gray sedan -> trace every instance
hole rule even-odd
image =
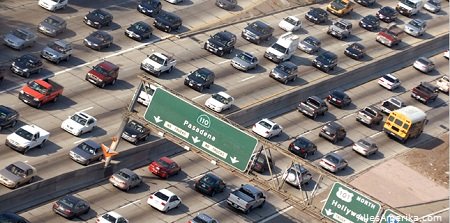
[[[69,153],[70,158],[75,161],[84,165],[88,165],[90,163],[98,160],[102,160],[103,156],[103,153],[100,145],[92,140],[88,140],[81,143],[71,150]]]
[[[0,171],[0,183],[4,185],[9,188],[17,188],[18,186],[26,184],[31,182],[36,174],[36,169],[32,166],[26,163],[21,161],[18,161],[14,163],[9,165]]]
[[[318,52],[321,46],[321,41],[318,39],[312,36],[309,36],[307,37],[299,43],[298,48],[299,49],[309,54],[314,54],[312,53]]]
[[[46,35],[53,37],[55,37],[66,30],[67,23],[64,19],[54,15],[51,15],[41,22],[38,26],[38,31]]]
[[[28,29],[24,28],[17,28],[4,36],[4,43],[8,46],[14,49],[20,50],[26,47],[32,47],[36,41],[37,37],[35,33],[34,33]]]
[[[128,168],[124,168],[115,173],[109,178],[109,182],[120,189],[127,191],[132,188],[137,186],[142,182],[142,178],[131,170],[127,169]]]
[[[355,144],[354,143],[352,149],[357,152],[365,156],[368,156],[377,152],[378,150],[376,143],[369,138],[365,139],[362,139],[358,140]]]
[[[251,69],[256,68],[259,62],[256,56],[253,56],[252,54],[245,52],[244,52],[237,54],[231,61],[231,65],[237,69],[244,71],[247,71]]]

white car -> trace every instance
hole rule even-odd
[[[269,139],[282,133],[282,127],[278,124],[266,118],[264,119],[263,119],[258,122],[253,126],[252,131],[261,136],[267,139]]]
[[[137,102],[138,102],[145,106],[148,106],[157,87],[158,86],[156,86],[152,84],[144,83],[143,89],[142,90],[139,94],[138,99],[137,97]]]
[[[38,4],[43,8],[48,10],[51,11],[55,11],[59,9],[63,9],[67,6],[68,2],[68,0],[39,0]]]
[[[220,112],[219,113],[230,108],[231,108],[232,105],[234,101],[234,98],[226,93],[224,92],[219,92],[215,94],[214,94],[209,98],[206,100],[205,105],[207,107],[211,109],[216,112]]]
[[[434,70],[435,66],[434,62],[429,59],[425,57],[420,57],[414,62],[413,67],[416,69],[424,73],[428,73]]]
[[[445,58],[449,59],[449,52],[450,50],[446,50],[443,55]]]
[[[445,93],[448,93],[449,91],[449,77],[447,76],[442,76],[441,78],[436,81],[438,82],[436,82],[439,89],[441,91]]]
[[[289,16],[284,18],[280,21],[279,26],[280,28],[288,32],[293,32],[298,30],[302,27],[302,23],[300,19],[294,16]]]
[[[172,209],[178,207],[181,203],[181,199],[176,195],[172,192],[166,189],[162,189],[158,191],[150,195],[150,196],[147,200],[147,204],[163,212],[167,212]]]
[[[308,184],[310,180],[311,182],[312,176],[312,175],[307,169],[302,166],[298,164],[295,164],[289,168],[283,175],[283,179],[285,179],[285,183],[286,182],[293,186],[298,187],[301,185]]]
[[[72,134],[76,136],[80,136],[84,133],[92,131],[97,124],[97,120],[94,117],[83,112],[76,112],[74,115],[70,116],[66,120],[62,122],[61,127],[63,129]]]
[[[385,88],[389,90],[393,90],[400,86],[401,84],[401,82],[395,75],[391,74],[386,74],[378,79],[378,84]]]
[[[184,1],[182,0],[165,0],[170,3],[175,4],[182,2]]]
[[[118,213],[113,211],[111,211],[97,217],[96,222],[97,223],[128,223],[129,221]]]

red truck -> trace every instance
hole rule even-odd
[[[421,82],[419,85],[412,89],[411,96],[412,97],[420,101],[425,104],[435,101],[438,96],[437,90],[438,91],[437,87],[433,86],[428,83],[424,82]]]
[[[391,24],[388,28],[384,28],[378,33],[376,37],[376,41],[380,43],[389,47],[391,47],[400,43],[403,35],[404,35],[404,30],[399,27],[395,24]]]
[[[29,81],[22,89],[19,94],[19,99],[28,104],[37,108],[39,108],[44,104],[51,102],[56,102],[58,98],[63,92],[63,87],[55,82],[48,79],[39,79],[37,80]]]

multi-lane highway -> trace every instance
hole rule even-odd
[[[99,53],[83,46],[82,39],[94,30],[82,23],[82,19],[89,10],[105,6],[103,1],[92,3],[71,2],[69,8],[55,13],[67,20],[69,30],[59,37],[67,39],[74,44],[75,52],[70,61],[57,66],[46,62],[44,72],[32,78],[50,76],[65,87],[63,97],[57,103],[47,105],[39,110],[29,107],[17,99],[19,86],[28,80],[12,74],[8,74],[1,87],[0,103],[8,105],[20,112],[22,124],[36,124],[51,132],[50,141],[43,149],[32,150],[24,156],[1,144],[3,165],[19,160],[27,161],[38,169],[39,179],[46,179],[82,167],[69,159],[67,152],[76,144],[88,138],[104,143],[117,131],[122,119],[121,115],[139,81],[135,74],[141,73],[138,66],[150,52],[164,52],[173,56],[179,61],[176,70],[153,80],[201,104],[214,92],[225,91],[236,98],[236,105],[228,114],[272,99],[287,92],[302,88],[367,65],[389,56],[394,62],[396,54],[413,46],[448,34],[448,2],[443,2],[443,12],[436,15],[423,11],[417,17],[426,20],[429,28],[423,37],[417,38],[406,36],[401,44],[393,49],[386,48],[375,41],[375,34],[362,29],[356,25],[363,16],[375,13],[378,7],[366,8],[356,5],[354,11],[347,18],[354,24],[351,38],[341,41],[326,34],[327,25],[313,25],[302,18],[309,8],[302,7],[259,18],[275,28],[274,36],[278,36],[285,32],[277,27],[279,20],[288,15],[295,15],[302,19],[304,27],[297,33],[301,39],[311,34],[322,41],[322,53],[326,50],[336,53],[339,59],[338,68],[329,75],[311,67],[311,60],[317,55],[308,55],[299,51],[291,61],[299,65],[299,79],[286,86],[268,77],[268,73],[276,65],[262,57],[265,50],[276,38],[258,46],[238,37],[236,49],[233,53],[222,58],[211,54],[201,47],[209,36],[221,30],[228,30],[239,36],[247,22],[239,23],[186,36],[179,39],[172,35],[154,29],[154,37],[143,43],[136,42],[123,35],[124,29],[133,22],[142,20],[151,24],[153,19],[136,12],[136,1],[120,1],[109,3],[106,9],[112,12],[115,18],[112,26],[104,29],[114,36],[114,46]],[[309,158],[315,163],[324,153],[341,150],[351,167],[337,175],[345,180],[390,157],[403,151],[407,148],[389,140],[380,132],[380,127],[372,129],[363,126],[355,121],[355,111],[367,105],[376,104],[394,94],[427,111],[430,117],[430,126],[446,125],[448,118],[448,96],[441,94],[430,108],[409,99],[409,90],[420,81],[437,79],[435,75],[426,76],[410,68],[398,72],[405,88],[392,92],[388,92],[371,82],[347,91],[353,100],[353,105],[342,111],[331,106],[328,114],[314,122],[294,110],[272,118],[284,127],[284,134],[272,140],[283,148],[296,136],[301,134],[315,142],[320,152]],[[183,18],[182,34],[219,23],[239,13],[239,11],[228,12],[213,6],[213,1],[188,1],[190,4],[173,5],[163,2],[163,9],[174,12]],[[0,32],[5,33],[19,24],[33,28],[51,13],[39,8],[35,2],[30,1],[19,5],[2,8],[2,24]],[[101,59],[106,59],[120,66],[119,80],[115,86],[100,89],[84,80],[84,74]],[[60,129],[60,124],[69,115],[81,109],[99,119],[99,127],[93,132],[77,138]],[[182,84],[187,73],[200,67],[207,67],[216,73],[216,83],[203,94],[194,91]],[[334,145],[317,137],[321,124],[336,119],[345,126],[349,133],[344,141]],[[247,74],[236,70],[229,65],[234,54],[241,51],[251,52],[260,58],[260,66]],[[371,136],[379,145],[381,152],[369,159],[354,154],[349,146],[354,140]],[[0,62],[6,63],[12,58],[27,52],[38,53],[50,39],[39,34],[39,41],[35,46],[22,52],[12,50],[3,45],[1,47]],[[367,57],[361,61],[352,60],[343,54],[345,47],[352,42],[358,41],[367,47]],[[282,202],[273,202],[271,211],[263,211],[249,221],[265,219],[275,212],[284,210],[286,204]],[[273,152],[276,165],[275,173],[280,174],[290,162],[289,158]],[[448,61],[439,55],[435,59],[439,75],[448,73]],[[447,129],[427,127],[427,131],[434,131],[416,140],[424,140]],[[189,175],[179,187],[186,187],[187,179],[197,177],[206,170],[189,172],[184,169]],[[243,1],[240,5],[243,11],[256,5],[259,1]],[[192,214],[201,209],[210,209],[215,205],[205,205],[187,212]],[[119,151],[133,148],[130,144],[121,141]],[[134,198],[126,198],[134,202],[148,195],[147,190]],[[181,198],[193,196],[194,192],[180,190]],[[185,212],[180,211],[171,221],[187,217]],[[126,204],[113,202],[115,206],[101,208],[105,210],[111,210]],[[381,5],[396,6],[394,1],[377,1]],[[4,140],[12,130],[2,130],[0,140]],[[402,25],[410,20],[400,15],[397,23]],[[26,21],[16,19],[22,15],[30,15]],[[9,189],[1,189],[0,194],[8,193]],[[310,184],[307,188],[310,192],[315,184]],[[109,206],[113,201],[101,201]],[[416,141],[412,141],[406,146],[413,146]],[[333,183],[325,180],[324,186]],[[197,202],[187,199],[188,204]],[[221,170],[211,166],[207,169]],[[226,180],[232,175],[224,175]],[[163,182],[159,187],[166,187]],[[95,210],[101,214],[105,211]],[[231,184],[238,186],[240,182]],[[330,16],[332,20],[338,18]]]

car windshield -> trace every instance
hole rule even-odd
[[[283,19],[285,20],[283,21],[285,21],[293,25],[297,25],[298,22],[292,18],[291,17],[287,17]]]
[[[345,97],[345,93],[340,91],[333,91],[331,94],[332,96],[339,99],[343,99]]]
[[[230,98],[226,98],[223,96],[219,94],[214,94],[213,93],[212,98],[222,103],[223,104],[228,104],[231,100]]]
[[[282,46],[277,43],[276,43],[272,45],[272,48],[282,53],[287,53],[288,49],[287,48]]]
[[[230,38],[227,38],[224,34],[218,33],[216,34],[212,37],[213,39],[222,43],[226,43],[229,39]]]
[[[28,87],[31,88],[31,89],[36,91],[43,95],[47,95],[48,89],[34,81],[30,81],[32,82],[28,83]]]
[[[10,165],[6,167],[6,168],[9,172],[14,174],[15,175],[20,177],[24,177],[26,176],[25,172],[26,171],[22,169],[13,164],[10,164]]]
[[[409,0],[401,0],[402,3],[412,8],[415,8],[416,6],[416,5],[413,1]]]
[[[193,220],[193,222],[200,223],[207,223],[209,222],[205,220],[198,216],[196,216]]]
[[[301,148],[306,148],[308,146],[309,142],[303,138],[299,138],[294,141],[294,145]]]
[[[58,203],[64,204],[66,206],[70,208],[72,208],[76,205],[75,204],[74,200],[73,200],[69,198],[66,197],[60,200],[59,201]]]
[[[120,171],[116,174],[119,176],[120,176],[126,180],[130,179],[130,175],[129,175],[126,173],[122,171]]]
[[[258,123],[258,124],[262,126],[267,129],[271,129],[272,127],[272,125],[263,120]]]
[[[358,51],[363,51],[364,50],[364,46],[363,46],[359,44],[352,44],[350,47],[355,50]]]
[[[105,19],[105,15],[99,10],[97,10],[93,12],[94,16],[95,16],[102,20]]]
[[[176,18],[170,15],[170,14],[165,13],[161,15],[162,19],[166,20],[171,23],[174,23],[176,19]]]
[[[237,56],[238,58],[248,62],[251,62],[252,58],[251,56],[247,54],[242,53]]]
[[[52,42],[48,44],[48,47],[58,52],[63,52],[68,51],[65,48],[60,45],[55,43],[56,42]]]
[[[143,133],[145,131],[144,127],[140,124],[134,121],[132,121],[128,123],[129,127],[130,127],[141,133]]]
[[[335,164],[339,163],[339,159],[335,156],[330,154],[326,156],[325,159]]]
[[[339,28],[342,29],[346,29],[346,25],[340,22],[336,22],[334,25]]]
[[[26,62],[28,64],[34,64],[34,58],[30,55],[24,55],[18,58],[17,59],[18,62]]]
[[[150,0],[145,0],[141,2],[147,5],[153,6],[157,6],[159,2],[160,1]]]
[[[170,198],[168,196],[158,191],[159,192],[157,192],[153,195],[164,201],[166,201]]]
[[[196,77],[204,81],[206,81],[208,73],[207,75],[207,73],[199,72],[198,70],[194,72],[194,77]]]
[[[137,23],[133,24],[133,26],[136,30],[144,32],[147,30],[145,25],[141,23]]]
[[[152,54],[149,58],[159,64],[164,64],[164,59],[155,54]]]
[[[49,17],[45,19],[44,22],[49,24],[52,25],[56,26],[60,23],[58,21],[53,18]]]
[[[27,37],[26,33],[25,33],[20,30],[14,30],[12,34],[16,37],[20,39],[25,40]]]
[[[96,149],[85,142],[84,142],[77,147],[84,151],[92,155],[95,155],[96,153]]]
[[[381,10],[381,13],[391,15],[395,13],[395,9],[385,6],[387,7],[383,7]]]
[[[212,185],[216,183],[217,179],[210,176],[208,175],[206,175],[200,179],[200,182],[210,185]]]
[[[398,82],[398,79],[395,79],[388,75],[386,75],[382,77],[384,78],[384,79],[392,83],[394,83]]]
[[[115,223],[117,219],[116,218],[112,216],[107,213],[105,214],[101,217],[109,222]]]
[[[93,37],[99,40],[104,41],[107,39],[107,36],[102,34],[101,32],[94,32],[92,35]]]
[[[418,60],[417,61],[422,64],[426,65],[429,64],[429,61],[424,58],[418,58]]]
[[[109,71],[98,65],[94,67],[93,66],[93,70],[101,74],[105,75],[109,75]]]
[[[319,54],[318,60],[321,61],[325,62],[329,64],[331,64],[333,61],[333,57],[331,55],[325,54],[321,54],[320,56]]]
[[[86,119],[83,117],[77,114],[74,114],[70,119],[82,125],[85,125],[87,123],[87,119]]]
[[[171,165],[165,161],[161,159],[160,158],[157,162],[158,165],[162,167],[167,168]]]
[[[331,4],[331,8],[335,9],[336,10],[340,10],[344,8],[346,7],[344,6],[346,6],[344,2],[340,1],[333,1]]]
[[[27,131],[22,128],[20,128],[16,130],[15,133],[16,134],[22,137],[23,138],[28,139],[26,140],[31,140],[33,136],[33,134]]]
[[[306,37],[304,40],[305,43],[307,43],[311,45],[318,46],[320,43],[318,40],[312,37]]]
[[[284,71],[286,73],[291,73],[292,70],[293,69],[285,64],[280,64],[275,68],[282,70],[280,71]]]

